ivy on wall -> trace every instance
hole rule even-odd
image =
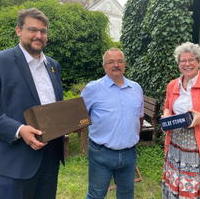
[[[192,41],[192,24],[193,26],[192,12],[190,9],[192,4],[192,0],[128,0],[124,14],[121,40],[124,52],[127,59],[128,68],[127,73],[128,77],[139,83],[143,87],[145,95],[151,96],[156,98],[161,102],[162,102],[164,95],[166,85],[170,80],[179,76],[178,68],[173,55],[175,47],[180,44],[187,41]]]

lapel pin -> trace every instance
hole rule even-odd
[[[56,72],[54,67],[51,66],[50,69],[51,72],[54,73]]]

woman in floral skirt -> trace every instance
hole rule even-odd
[[[163,117],[167,116],[179,114],[191,111],[193,115],[193,121],[189,128],[181,128],[166,132],[165,143],[165,160],[163,178],[163,199],[200,199],[200,75],[199,71],[200,63],[200,49],[199,45],[188,42],[186,42],[177,47],[174,54],[181,74],[179,78],[173,80],[167,85],[166,96],[164,107],[164,112]]]

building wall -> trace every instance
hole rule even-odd
[[[110,24],[109,28],[110,30],[110,34],[113,40],[115,41],[119,41],[121,33],[122,19],[122,7],[115,2],[116,1],[106,0],[102,0],[94,4],[90,7],[89,6],[89,10],[101,11],[108,16]]]
[[[111,36],[114,41],[118,41],[120,40],[122,21],[122,15],[123,9],[121,5],[121,4],[118,3],[118,0],[59,0],[64,3],[71,2],[77,2],[83,5],[87,9],[95,11],[101,11],[108,16],[109,21],[110,23],[109,27],[109,31]]]

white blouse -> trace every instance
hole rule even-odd
[[[179,84],[180,94],[179,96],[175,101],[173,105],[173,111],[175,114],[179,114],[184,113],[192,109],[193,106],[192,103],[191,88],[193,87],[197,80],[199,74],[197,75],[192,79],[190,81],[189,79],[186,90],[183,88],[182,81],[182,77],[183,79],[182,75],[179,79]]]

